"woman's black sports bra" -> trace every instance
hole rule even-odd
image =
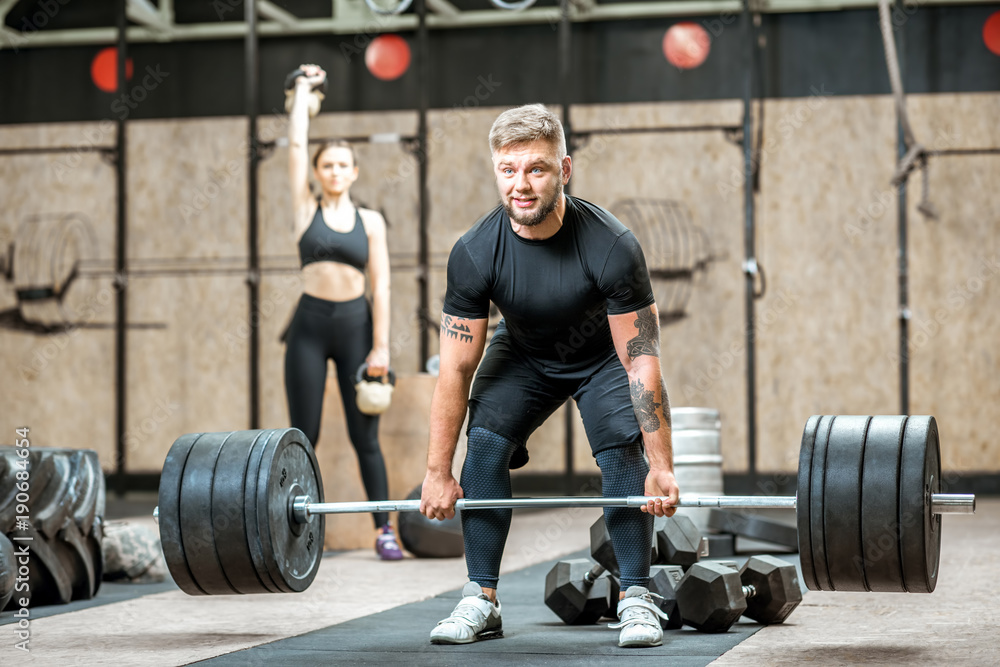
[[[310,225],[301,237],[298,244],[302,267],[315,262],[331,261],[346,264],[354,267],[363,272],[369,256],[368,240],[360,214],[356,208],[355,225],[350,231],[341,233],[330,228],[325,222],[322,212],[322,208],[319,204]]]

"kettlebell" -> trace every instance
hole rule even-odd
[[[318,114],[322,102],[325,98],[327,90],[327,79],[325,75],[323,81],[313,86],[309,97],[309,113],[310,117],[314,117]],[[300,67],[287,74],[284,85],[286,98],[285,99],[285,108],[286,112],[291,113],[295,95],[295,81],[300,76],[305,76],[305,73]]]
[[[384,413],[390,405],[393,391],[396,380],[395,372],[389,367],[388,373],[380,378],[373,378],[366,375],[368,364],[364,363],[358,369],[355,379],[356,401],[358,408],[362,413],[375,416]]]

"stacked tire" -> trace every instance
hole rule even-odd
[[[12,597],[15,590],[16,582],[16,562],[13,543],[2,533],[0,533],[0,611],[4,608]]]
[[[0,449],[0,532],[10,538],[31,538],[12,541],[16,550],[26,544],[29,548],[27,590],[18,590],[7,604],[8,608],[20,607],[21,598],[28,598],[30,606],[67,603],[73,600],[93,598],[98,590],[103,576],[102,531],[105,508],[105,481],[96,451],[86,450],[31,447],[27,458],[28,490],[23,492],[17,473],[25,470],[19,449],[3,445]],[[19,571],[19,562],[3,562],[7,549],[0,549],[0,573]],[[19,523],[17,516],[23,516],[27,507],[27,522]],[[13,550],[7,559],[13,561]]]

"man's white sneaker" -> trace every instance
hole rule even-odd
[[[608,626],[612,628],[621,628],[618,646],[623,647],[650,647],[662,645],[663,630],[659,619],[667,619],[667,615],[662,612],[653,600],[654,594],[649,592],[646,588],[638,586],[632,586],[627,589],[625,597],[618,602],[617,611],[621,622]]]
[[[503,636],[500,602],[492,603],[476,582],[469,582],[464,587],[462,593],[463,597],[449,617],[439,622],[429,635],[432,644],[465,644],[484,639],[489,639]]]

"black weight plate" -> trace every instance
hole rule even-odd
[[[419,558],[450,558],[461,557],[464,553],[464,545],[460,510],[455,512],[455,516],[444,520],[430,519],[418,512],[400,512],[398,518],[398,532],[400,541],[403,548]],[[406,500],[420,500],[422,486],[418,485],[407,495]]]
[[[935,419],[930,416],[910,416],[907,421],[904,432],[901,456],[899,500],[902,568],[906,591],[913,593],[931,593],[936,586],[940,553],[940,516],[931,512],[931,495],[940,491],[940,466],[939,437]]]
[[[291,592],[301,592],[311,584],[316,575],[322,555],[325,520],[325,515],[314,515],[302,531],[293,531],[289,512],[292,490],[297,488],[295,495],[306,494],[317,502],[322,502],[322,487],[319,469],[312,447],[303,433],[296,428],[279,430],[263,451],[257,485],[257,521],[263,547],[264,562],[277,585]]]
[[[817,587],[813,590],[833,590],[828,568],[826,536],[824,523],[825,484],[827,449],[831,428],[836,418],[832,416],[822,416],[818,427],[811,467],[810,494],[810,529],[811,551]]]
[[[277,433],[274,429],[261,431],[257,436],[248,458],[244,494],[245,527],[247,535],[247,544],[258,576],[267,590],[273,593],[286,592],[273,579],[267,568],[263,555],[264,547],[260,534],[257,517],[257,486],[262,456],[270,441]]]
[[[245,594],[271,592],[264,584],[256,570],[249,548],[247,538],[244,501],[247,466],[250,454],[261,431],[240,431],[232,433],[225,442],[217,460],[213,482],[211,501],[212,508],[211,517],[215,543],[220,562],[228,581],[237,592]]]
[[[797,479],[796,513],[799,555],[803,580],[809,590],[820,590],[817,582],[812,552],[811,521],[811,499],[810,488],[812,472],[812,464],[818,428],[822,417],[814,415],[810,417],[805,425],[801,442]]]
[[[831,429],[827,445],[824,496],[824,524],[827,566],[833,590],[840,591],[866,591],[864,568],[864,556],[861,541],[862,490],[862,468],[866,435],[871,416],[836,416]]]
[[[213,481],[217,473],[216,468],[217,459],[225,441],[231,436],[231,432],[204,433],[189,453],[182,478],[179,509],[182,541],[190,570],[199,587],[209,595],[222,595],[238,593],[228,581],[218,556],[212,521],[212,491]]]
[[[180,517],[180,504],[181,486],[184,470],[189,453],[202,434],[196,433],[183,435],[174,442],[167,454],[161,474],[158,495],[158,525],[162,550],[171,576],[180,589],[190,595],[203,595],[207,594],[196,583],[189,567],[183,545]]]
[[[873,592],[905,592],[899,544],[899,470],[901,442],[907,418],[903,416],[875,416],[870,423],[866,439],[862,483],[862,544],[864,551],[865,572],[868,589]]]
[[[826,566],[826,533],[823,526],[823,494],[826,475],[826,446],[830,436],[830,428],[833,424],[834,417],[827,415],[821,417],[816,430],[816,440],[813,447],[813,453],[809,481],[809,548],[812,555],[813,571],[816,576],[816,590],[821,591],[832,590],[829,571]]]

